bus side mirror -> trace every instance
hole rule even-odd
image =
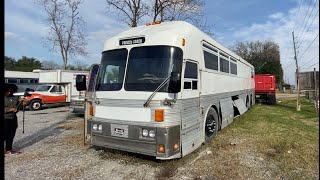
[[[181,73],[179,72],[171,72],[170,80],[169,85],[168,92],[171,93],[176,93],[180,92],[181,88]]]
[[[82,75],[83,74],[79,75],[76,75],[76,87],[77,91],[82,91],[86,90],[86,75]]]

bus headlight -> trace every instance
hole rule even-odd
[[[93,130],[97,130],[98,129],[98,125],[97,124],[93,124],[92,128]]]
[[[102,124],[99,124],[98,126],[98,130],[101,131],[102,131]]]
[[[154,138],[155,137],[155,133],[154,130],[150,130],[149,133],[149,137]]]
[[[147,137],[149,133],[148,134],[148,130],[144,129],[143,128],[142,135],[145,137]]]

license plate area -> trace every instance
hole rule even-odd
[[[121,125],[115,124],[111,124],[111,136],[121,137],[126,138],[128,138],[128,125]]]

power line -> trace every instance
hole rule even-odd
[[[297,19],[298,19],[301,7],[301,5],[304,3],[301,2],[300,4],[298,1],[299,5],[298,12],[296,18]],[[294,24],[293,28],[291,29],[295,29],[296,25],[298,23],[298,21],[296,21],[297,23],[295,23]]]
[[[297,39],[301,39],[302,35],[303,35],[305,28],[306,28],[310,18],[316,5],[318,1],[319,0],[315,1],[314,5],[313,6],[308,18],[304,26],[303,27],[303,28],[299,34],[297,38]],[[308,11],[306,15],[307,17],[308,13]],[[308,31],[305,32],[306,34],[307,32]]]
[[[301,29],[304,24],[304,22],[308,14],[309,10],[310,9],[312,0],[310,0],[310,2],[308,6],[308,9],[306,15],[305,15],[300,28],[298,29]],[[297,38],[299,36],[302,31],[299,32]]]
[[[318,10],[313,19],[306,32],[304,35],[303,39],[300,41],[298,46],[300,46],[304,40],[305,38],[307,33],[309,32],[310,28],[314,21],[317,16],[317,15],[319,12],[319,7]]]
[[[293,61],[290,65],[289,63],[289,66],[287,66],[282,70],[285,71],[286,70],[293,65]]]
[[[319,64],[319,62],[316,63],[312,65],[307,68],[303,68],[307,70],[308,69],[314,66],[315,65]]]
[[[318,55],[314,57],[308,61],[309,62],[303,63],[305,64],[300,67],[300,68],[304,67],[306,65],[317,57],[319,57],[319,55]]]
[[[310,47],[318,36],[319,36],[319,32],[317,35],[310,44],[305,50],[302,54],[298,59],[300,59]]]
[[[297,39],[302,36],[303,32],[307,25],[311,16],[315,6],[317,4],[318,0],[314,3],[314,4],[311,11],[309,16],[302,30],[299,34],[300,34],[300,36],[298,35]],[[309,12],[307,12],[306,17],[308,13]]]

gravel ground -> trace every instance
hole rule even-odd
[[[231,135],[226,136],[222,132],[215,140],[216,146],[204,145],[194,152],[181,159],[166,161],[157,161],[151,157],[130,153],[113,150],[100,150],[91,148],[83,143],[83,117],[78,116],[70,113],[68,107],[57,107],[36,111],[25,111],[25,133],[22,133],[22,112],[18,112],[18,117],[19,125],[13,147],[15,149],[20,149],[23,154],[5,156],[5,179],[11,179],[99,179],[117,180],[124,179],[187,179],[253,179],[282,179],[275,175],[279,170],[272,161],[267,161],[265,156],[254,151],[254,147],[248,146],[251,144],[248,139]]]
[[[108,154],[101,150],[96,150],[83,145],[83,118],[70,113],[67,107],[58,107],[54,108],[50,108],[39,111],[25,111],[25,133],[22,133],[22,112],[18,113],[19,126],[17,132],[14,142],[13,148],[22,150],[22,154],[18,155],[10,155],[5,157],[5,178],[8,179],[129,179],[153,179],[154,175],[154,169],[145,164],[125,164],[124,159],[106,159]],[[120,155],[125,158],[127,155]]]

